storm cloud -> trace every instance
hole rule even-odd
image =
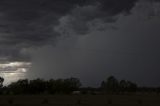
[[[138,70],[141,75],[143,74],[145,69],[149,69],[153,66],[156,71],[160,68],[157,66],[159,57],[158,56],[159,52],[158,50],[159,44],[157,34],[152,33],[159,33],[159,30],[160,4],[159,0],[1,0],[0,3],[0,65],[1,63],[0,71],[7,70],[6,72],[19,72],[20,67],[22,72],[25,63],[32,70],[26,71],[28,77],[34,76],[47,78],[54,77],[64,77],[71,76],[80,77],[85,80],[89,80],[89,76],[91,72],[95,78],[91,78],[89,82],[93,82],[98,79],[103,78],[107,74],[115,74],[117,75],[122,72],[121,76],[127,75],[131,78],[136,76],[133,70]],[[23,66],[17,67],[8,65],[18,63]],[[151,67],[145,68],[146,64],[150,64]],[[156,61],[155,65],[151,62],[149,61]],[[148,60],[144,61],[148,56]],[[7,68],[3,69],[5,65]]]
[[[68,32],[71,36],[73,31],[74,34],[81,35],[86,34],[89,30],[89,24],[95,20],[106,20],[106,22],[115,22],[115,16],[124,12],[129,13],[129,12],[135,4],[136,0],[98,0],[100,1],[94,0],[39,0],[13,0],[1,0],[0,3],[0,43],[1,47],[0,52],[6,52],[2,54],[4,58],[4,54],[12,58],[13,57],[18,59],[16,60],[24,60],[18,58],[23,58],[23,54],[20,53],[22,49],[32,48],[34,47],[38,47],[47,43],[50,42],[54,44],[57,40],[57,38],[66,35]],[[25,54],[24,59],[25,61]]]

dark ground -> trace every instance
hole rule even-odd
[[[0,96],[0,106],[160,106],[160,95],[52,95],[54,96],[48,95],[35,95],[29,95],[21,96],[23,95],[19,95],[15,96]]]

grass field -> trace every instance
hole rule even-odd
[[[47,95],[43,96],[41,95],[37,96],[31,95],[26,96],[22,96],[18,95],[20,96],[0,96],[0,106],[38,106],[160,106],[160,96],[156,95],[53,95],[55,96]]]

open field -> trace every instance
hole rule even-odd
[[[156,95],[118,95],[56,95],[52,96],[48,95],[42,96],[37,96],[31,95],[33,96],[27,95],[29,96],[0,96],[0,106],[160,106],[160,96]]]

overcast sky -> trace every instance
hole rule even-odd
[[[61,78],[76,77],[80,79],[84,86],[99,86],[102,80],[105,80],[108,76],[113,75],[119,79],[125,79],[133,81],[140,85],[151,86],[160,86],[160,48],[160,0],[1,0],[0,3],[0,73],[5,79],[5,83],[9,83],[18,79],[29,78],[29,79],[42,78],[46,79],[55,78]]]

